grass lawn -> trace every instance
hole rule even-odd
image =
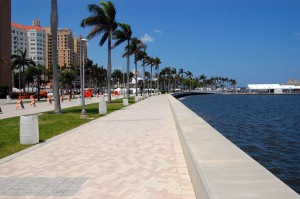
[[[81,125],[89,122],[94,119],[101,117],[98,113],[98,103],[91,104],[87,105],[86,104],[86,108],[88,119],[85,120],[81,119],[80,120],[81,106],[72,107],[72,108],[63,109],[61,114],[53,114],[53,111],[46,112],[38,114],[39,128],[39,136],[40,142],[44,141]],[[14,117],[0,120],[0,159],[15,153],[33,145],[20,145],[20,117]],[[111,102],[112,103],[107,103],[107,110],[108,114],[119,109],[123,108],[123,103],[122,99],[118,99]],[[129,104],[133,104],[135,99],[131,98],[129,100]]]

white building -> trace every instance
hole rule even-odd
[[[247,88],[250,94],[289,94],[300,93],[300,86],[290,85],[271,84],[248,84]]]
[[[11,23],[12,39],[12,54],[16,54],[18,49],[22,50],[23,51],[27,48],[27,58],[30,58],[38,64],[44,65],[45,67],[46,61],[46,38],[45,36],[46,34],[44,29],[40,27],[40,23],[39,20],[35,20],[32,22],[32,26],[24,26],[19,24],[13,23]]]
[[[11,23],[11,38],[12,54],[16,54],[18,49],[24,51],[27,45],[27,31],[23,26],[19,24]]]

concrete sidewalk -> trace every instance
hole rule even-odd
[[[95,120],[68,132],[58,138],[41,145],[26,153],[4,163],[0,161],[0,198],[103,198],[134,198],[138,199],[147,198],[151,199],[170,198],[196,198],[182,151],[167,95],[161,95],[148,98],[140,102]]]
[[[38,101],[36,99],[36,107],[30,107],[30,104],[28,99],[27,99],[22,102],[26,102],[28,103],[23,103],[25,108],[26,109],[16,109],[17,100],[12,100],[10,104],[6,104],[6,99],[4,102],[3,98],[1,104],[0,102],[0,106],[3,112],[4,113],[0,114],[0,119],[2,119],[19,116],[24,115],[34,114],[36,113],[49,111],[54,110],[54,101],[52,97],[52,104],[48,104],[45,99]],[[71,101],[65,100],[61,103],[61,107],[62,109],[71,107],[78,106],[80,105],[78,101],[82,99],[72,99]],[[100,101],[100,98],[94,97],[90,99],[85,98],[85,104],[87,104],[96,103]],[[114,96],[113,95],[112,100],[114,99],[123,98],[123,94],[121,97],[121,95],[119,96]],[[106,102],[107,100],[107,95],[105,98]]]

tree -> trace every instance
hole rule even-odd
[[[174,83],[173,88],[175,92],[176,84],[176,79],[177,69],[175,68],[171,68],[171,72],[170,70],[172,76],[173,73],[174,77]]]
[[[181,75],[181,88],[183,88],[183,76],[184,72],[183,68],[180,68],[178,72],[178,75],[182,74]]]
[[[159,65],[161,64],[161,60],[157,57],[153,60],[155,68],[157,71],[157,93],[159,90]]]
[[[145,89],[145,67],[147,54],[145,50],[146,50],[146,46],[144,44],[143,50],[140,50],[137,55],[138,57],[137,59],[141,61],[142,61],[143,75],[142,74],[143,80],[142,88],[143,90],[143,95],[145,92],[144,93]]]
[[[64,69],[66,70],[62,70],[60,74],[60,81],[62,86],[65,85],[70,89],[70,94],[72,94],[72,82],[75,81],[76,77],[76,72],[74,70],[68,69]]]
[[[192,85],[192,79],[193,75],[192,72],[188,71],[185,72],[186,78],[187,76],[190,81],[190,83],[189,92],[192,88],[191,89]]]
[[[207,77],[203,74],[199,76],[199,80],[202,82],[202,86],[204,89],[204,82],[205,82]]]
[[[34,66],[36,65],[34,61],[31,59],[26,58],[27,51],[26,49],[23,51],[19,49],[17,50],[18,54],[15,54],[11,56],[12,60],[12,70],[17,69],[19,70],[19,89],[21,89],[21,67],[23,74],[25,71],[25,66],[30,67],[30,66]],[[22,90],[25,86],[25,80],[23,77],[23,83]]]
[[[120,81],[122,84],[123,82],[122,80],[121,82],[123,75],[123,74],[121,70],[117,69],[115,69],[112,74],[112,77],[115,85],[116,81],[118,84],[118,88],[119,86]]]
[[[127,41],[126,47],[125,48],[125,52],[126,50],[128,51],[129,49],[130,41],[132,37],[132,31],[130,25],[124,23],[120,23],[117,25],[121,28],[120,29],[115,31],[113,37],[117,40],[113,47],[116,47],[122,43],[126,41]],[[128,100],[130,96],[129,79],[130,81],[129,73],[130,75],[130,53],[127,53],[126,56],[127,60],[126,75],[127,79],[126,84],[126,96]]]
[[[99,6],[95,4],[90,4],[88,5],[88,9],[91,15],[88,17],[82,20],[80,25],[84,28],[88,26],[89,26],[93,27],[91,31],[87,36],[88,39],[91,39],[97,36],[102,34],[102,37],[99,43],[100,46],[104,46],[103,45],[107,40],[108,48],[108,52],[107,75],[108,97],[108,102],[111,102],[111,51],[112,47],[111,42],[113,34],[117,28],[119,26],[118,25],[115,19],[116,11],[114,6],[112,2],[110,1],[104,2],[106,1],[102,1]]]
[[[138,54],[141,50],[145,48],[145,46],[142,42],[142,41],[134,37],[133,39],[132,37],[130,44],[123,55],[123,56],[127,56],[128,54],[130,55],[134,55],[135,71],[136,88],[136,97],[137,95],[138,82],[137,73],[137,62],[139,61],[139,57]]]
[[[57,0],[51,0],[51,10],[50,21],[51,27],[52,47],[52,52],[53,74],[53,78],[52,82],[54,98],[54,113],[57,114],[62,114],[60,101],[59,94],[59,87],[58,72],[57,53],[57,39],[58,19],[58,15]]]
[[[154,58],[147,56],[145,58],[145,63],[146,65],[150,65],[150,77],[151,87],[149,88],[153,89],[152,83],[153,81],[152,69],[154,65]]]

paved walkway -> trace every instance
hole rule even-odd
[[[48,111],[54,110],[54,102],[52,97],[52,104],[46,103],[46,102],[45,98],[40,101],[36,101],[36,107],[30,107],[30,103],[28,99],[23,100],[25,109],[16,109],[17,100],[15,99],[10,102],[12,103],[7,104],[5,99],[1,99],[0,102],[0,106],[2,110],[3,114],[0,114],[0,119],[8,118],[18,116],[31,114]],[[75,106],[79,106],[79,100],[82,100],[80,99],[72,99],[71,101],[65,100],[61,103],[61,109]],[[92,97],[94,98],[89,99],[85,99],[85,104],[96,103],[100,101],[100,98]],[[121,98],[124,96],[113,96],[112,99]],[[107,97],[105,97],[105,98],[107,102]]]
[[[195,198],[194,192],[183,155],[168,100],[168,95],[161,95],[148,98],[140,102],[95,120],[68,132],[56,140],[50,141],[45,144],[0,165],[0,198],[102,198],[121,199],[132,198],[141,199],[145,198],[154,199],[164,198],[168,199]]]

